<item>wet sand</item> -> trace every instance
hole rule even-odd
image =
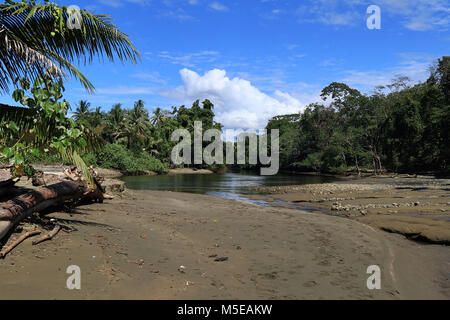
[[[36,246],[31,245],[32,239],[28,239],[0,262],[0,299],[266,299],[450,299],[450,249],[441,245],[426,245],[407,240],[401,235],[387,233],[354,220],[320,214],[312,214],[286,208],[264,207],[203,195],[153,191],[128,191],[102,204],[92,204],[79,207],[70,213],[56,212],[48,215],[62,225],[77,229],[70,233],[60,232],[55,239]],[[81,290],[69,290],[65,288],[67,276],[66,269],[69,265],[78,265],[81,269]],[[381,269],[381,290],[367,290],[367,267],[371,265],[378,265]]]
[[[274,204],[277,200],[293,204],[299,207],[305,206],[309,208],[317,209],[332,215],[349,218],[389,232],[401,234],[410,239],[432,243],[450,245],[450,179],[436,179],[428,177],[399,176],[394,178],[386,177],[375,177],[334,183],[310,185],[265,187],[255,188],[255,191],[266,193],[267,195],[252,196],[251,199],[261,199]]]

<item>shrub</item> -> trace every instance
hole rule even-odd
[[[98,165],[97,157],[95,153],[91,152],[90,153],[84,154],[82,157],[84,161],[87,166],[97,167]]]
[[[157,159],[147,153],[143,152],[140,154],[135,154],[131,151],[127,149],[122,145],[118,144],[108,144],[98,154],[97,161],[98,165],[104,168],[117,169],[129,174],[135,174],[144,171],[155,171],[160,173],[165,172],[168,170],[167,166]]]

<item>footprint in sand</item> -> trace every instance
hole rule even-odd
[[[303,287],[313,287],[317,285],[317,282],[313,280],[306,282],[303,284]]]
[[[271,273],[259,274],[257,275],[261,276],[266,279],[271,280],[275,280],[278,276],[277,277],[277,272],[273,272]]]

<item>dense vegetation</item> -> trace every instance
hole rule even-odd
[[[427,82],[410,86],[407,77],[399,77],[386,87],[377,87],[371,95],[365,95],[343,83],[333,83],[322,90],[322,102],[309,105],[303,113],[278,116],[270,120],[266,129],[280,129],[280,169],[296,171],[312,171],[326,173],[339,173],[368,171],[378,173],[386,171],[399,172],[430,172],[449,173],[450,155],[450,79],[450,57],[444,57],[436,63]],[[93,109],[88,101],[81,101],[71,115],[78,125],[99,137],[103,148],[84,154],[84,159],[88,165],[117,169],[132,174],[150,170],[163,173],[171,166],[171,152],[176,143],[170,140],[174,129],[185,128],[193,134],[194,121],[202,121],[204,131],[211,128],[222,129],[221,125],[214,121],[214,105],[208,100],[194,102],[191,108],[183,106],[169,110],[155,109],[150,116],[142,100],[138,100],[131,109],[123,108],[121,104],[115,104],[107,113],[99,107]],[[57,160],[46,155],[40,158],[34,157],[34,161],[51,161]],[[260,166],[248,165],[232,166],[244,169],[254,169]],[[219,169],[220,165],[209,166],[197,165],[196,167]]]
[[[81,10],[79,14],[82,22],[78,28],[71,28],[67,23],[71,12],[69,8],[49,1],[39,2],[28,0],[18,2],[9,0],[0,4],[0,94],[7,93],[11,87],[15,89],[11,97],[23,107],[0,105],[0,162],[11,168],[12,176],[30,175],[34,172],[30,164],[35,159],[50,159],[55,157],[76,164],[83,172],[85,176],[90,176],[89,171],[79,154],[94,149],[98,137],[90,130],[67,116],[70,106],[63,98],[63,80],[68,74],[78,79],[89,92],[95,88],[89,81],[72,63],[81,61],[90,62],[96,57],[102,58],[106,57],[111,61],[119,60],[136,62],[139,55],[127,36],[116,27],[109,16],[92,14],[86,10]]]
[[[223,127],[214,121],[214,106],[209,100],[195,101],[191,108],[183,106],[169,110],[156,109],[150,116],[141,99],[129,110],[116,103],[107,113],[99,107],[92,109],[88,101],[81,101],[71,116],[71,108],[61,95],[64,90],[62,80],[66,72],[79,79],[89,92],[94,87],[71,63],[83,60],[90,62],[96,56],[135,62],[139,56],[129,39],[112,24],[108,16],[94,15],[82,9],[83,26],[80,30],[67,28],[68,8],[46,1],[39,3],[32,1],[0,3],[0,92],[5,93],[14,86],[13,99],[24,107],[0,106],[0,162],[10,164],[17,175],[29,174],[33,171],[29,164],[39,161],[44,162],[67,161],[86,168],[80,154],[88,165],[114,168],[130,173],[138,173],[148,170],[163,172],[169,169],[171,152],[175,144],[170,138],[174,129],[187,128],[193,136],[194,121],[201,121],[205,130]],[[333,83],[322,90],[322,102],[309,105],[303,113],[278,116],[269,121],[267,129],[280,129],[280,168],[289,170],[340,173],[370,170],[376,173],[386,170],[397,172],[450,172],[450,57],[442,57],[432,68],[429,80],[410,87],[408,78],[400,77],[387,87],[379,87],[369,96],[342,83]],[[240,168],[255,168],[251,164]]]
[[[439,60],[431,69],[431,75],[426,82],[410,86],[408,78],[400,77],[386,87],[379,87],[370,95],[364,95],[342,83],[333,83],[322,90],[323,102],[309,105],[303,113],[276,117],[269,121],[266,129],[280,129],[280,164],[282,168],[291,170],[342,173],[349,171],[359,172],[364,169],[370,169],[376,173],[385,170],[397,172],[433,172],[450,173],[450,57],[446,56]]]
[[[214,121],[213,104],[208,100],[203,101],[201,107],[199,100],[195,101],[190,109],[184,106],[174,107],[169,111],[156,108],[151,116],[145,108],[142,100],[136,101],[133,108],[129,109],[123,108],[121,104],[113,105],[109,112],[102,111],[100,107],[92,109],[90,103],[82,100],[74,111],[73,118],[80,124],[93,132],[102,139],[104,147],[94,152],[86,154],[84,158],[88,165],[117,169],[131,174],[146,171],[166,172],[170,165],[171,150],[178,143],[170,141],[173,130],[182,128],[187,129],[194,135],[194,121],[202,121],[203,131],[214,128],[221,130],[222,126]]]

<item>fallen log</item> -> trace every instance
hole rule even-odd
[[[22,235],[16,240],[7,247],[3,249],[0,253],[0,258],[2,259],[11,251],[18,245],[23,242],[23,241],[29,237],[40,234],[40,231],[36,230],[32,231],[29,231]]]
[[[56,225],[52,231],[38,239],[32,242],[32,245],[36,245],[47,240],[51,240],[61,229],[61,227],[60,225]]]
[[[13,227],[17,225],[20,221],[36,212],[41,211],[50,207],[68,202],[76,203],[82,200],[98,201],[102,202],[104,198],[102,190],[97,180],[98,177],[94,176],[95,184],[94,188],[89,187],[87,182],[82,179],[75,181],[68,180],[48,186],[39,188],[18,196],[13,199],[6,202],[0,203],[0,240],[4,238]],[[72,168],[70,171],[75,172],[76,169]]]

